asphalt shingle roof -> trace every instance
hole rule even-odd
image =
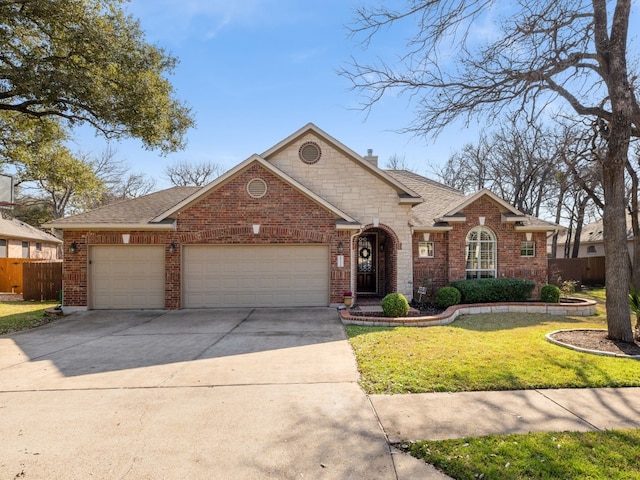
[[[450,206],[464,198],[464,194],[458,190],[409,171],[405,170],[387,170],[387,173],[423,197],[424,202],[412,208],[412,221],[415,226],[429,226],[434,224],[434,219],[438,216]]]
[[[0,217],[0,237],[26,240],[30,240],[53,243],[63,243],[58,238],[30,225],[16,219],[7,219]]]
[[[66,225],[71,226],[75,224],[116,224],[120,223],[135,224],[146,224],[199,190],[201,187],[183,186],[185,187],[174,187],[132,199],[125,200],[86,212],[54,221],[55,225],[62,227]]]

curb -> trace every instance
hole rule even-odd
[[[574,315],[579,316],[593,316],[596,312],[596,301],[587,299],[581,299],[576,303],[544,303],[540,302],[476,304],[458,305],[447,308],[443,313],[435,316],[409,317],[372,317],[351,315],[348,309],[338,311],[344,325],[380,326],[408,326],[419,327],[445,325],[452,323],[459,315],[486,313],[539,313],[560,316]]]

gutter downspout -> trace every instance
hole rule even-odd
[[[355,287],[355,257],[353,254],[354,250],[353,245],[353,241],[355,237],[359,236],[363,232],[363,228],[361,228],[350,237],[350,262],[351,266],[350,270],[350,289],[353,294],[355,298],[357,304],[357,293]]]

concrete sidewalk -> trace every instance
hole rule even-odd
[[[437,393],[402,395],[371,395],[370,399],[381,424],[391,443],[407,440],[435,440],[497,434],[525,433],[543,431],[588,431],[618,429],[640,429],[640,388],[603,388],[599,389],[563,389],[481,392]]]

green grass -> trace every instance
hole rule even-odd
[[[56,306],[58,302],[0,302],[0,334],[4,334],[32,328],[48,323],[56,317],[45,317],[44,312],[47,308],[51,308]]]
[[[562,317],[539,314],[480,314],[460,317],[448,326],[422,327],[373,327],[347,326],[347,332],[356,355],[361,376],[361,385],[367,393],[376,394],[471,391],[552,388],[640,386],[639,364],[637,360],[597,356],[578,352],[551,344],[544,339],[545,334],[558,329],[585,328],[606,328],[606,317],[603,310],[604,298],[599,291],[587,295],[598,300],[598,313],[592,317]]]
[[[448,475],[459,480],[498,479],[640,479],[640,430],[629,431],[541,433],[521,435],[506,435],[438,441],[426,441],[404,444],[401,448],[435,466]]]
[[[581,353],[547,343],[543,336],[553,330],[567,328],[606,328],[605,296],[603,289],[577,294],[598,301],[596,316],[590,317],[559,317],[530,314],[501,314],[464,316],[448,326],[420,328],[346,327],[356,354],[363,388],[370,393],[395,393],[445,391],[493,390],[537,388],[640,386],[636,372],[639,364],[636,360],[605,357]],[[498,435],[452,440],[407,442],[399,447],[458,480],[563,479],[640,479],[640,430],[627,431],[536,433],[521,435]]]

